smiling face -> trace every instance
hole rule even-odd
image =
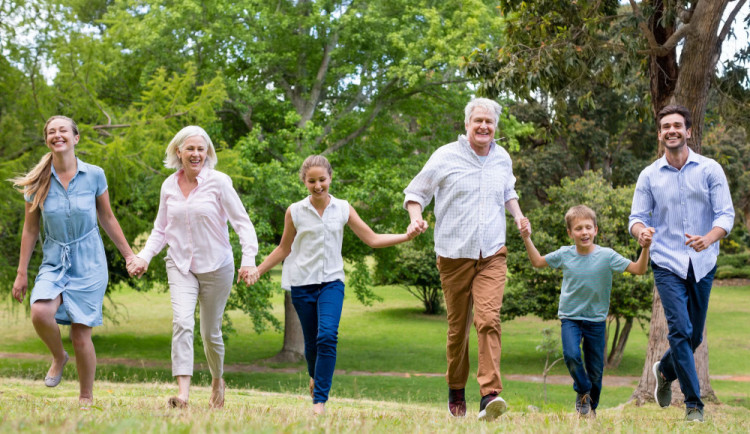
[[[673,113],[665,116],[661,118],[659,126],[659,140],[667,150],[678,150],[687,145],[687,139],[691,137],[691,129],[686,127],[685,120],[683,116],[677,113]]]
[[[184,141],[181,147],[177,149],[177,155],[181,162],[182,166],[186,173],[192,176],[197,176],[202,169],[206,161],[208,147],[202,137],[198,136],[191,136]]]
[[[480,106],[473,109],[470,119],[465,125],[467,133],[467,137],[472,148],[478,155],[486,155],[489,151],[489,146],[494,138],[496,126],[496,119],[493,113]]]
[[[327,199],[329,187],[331,182],[331,175],[326,168],[319,166],[312,166],[305,172],[304,179],[305,185],[313,199]]]
[[[47,125],[45,131],[45,140],[48,147],[52,152],[57,153],[73,152],[75,146],[79,140],[79,135],[75,133],[75,130],[71,122],[63,118],[57,118],[50,121]]]
[[[594,239],[598,232],[598,228],[592,219],[585,217],[579,217],[574,219],[567,231],[569,236],[574,240],[577,252],[582,253],[590,253],[594,246]]]

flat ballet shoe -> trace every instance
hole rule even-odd
[[[69,356],[67,352],[65,352],[65,360],[59,375],[55,376],[45,376],[44,382],[47,387],[56,387],[61,381],[64,370],[65,365],[69,362]]]

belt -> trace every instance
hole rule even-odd
[[[72,265],[70,254],[70,246],[79,242],[98,232],[98,226],[95,226],[93,229],[81,237],[72,241],[65,243],[61,242],[46,234],[45,237],[45,241],[49,240],[58,245],[61,246],[60,264],[50,270],[50,271],[54,271],[58,269],[61,269],[60,273],[54,281],[59,281],[65,274]]]

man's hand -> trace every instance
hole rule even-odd
[[[521,234],[521,237],[524,239],[529,238],[532,232],[532,231],[529,219],[525,217],[520,220],[520,225],[519,229]]]
[[[655,232],[655,228],[651,227],[644,227],[639,233],[637,239],[639,245],[643,248],[650,246],[652,241],[653,235]]]
[[[709,239],[708,235],[700,236],[696,235],[692,235],[685,233],[687,240],[684,244],[692,248],[697,252],[703,251],[716,241]]]

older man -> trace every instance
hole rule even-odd
[[[478,97],[467,104],[465,111],[466,136],[460,135],[457,141],[443,146],[434,152],[426,164],[405,190],[405,207],[409,213],[412,225],[420,231],[427,230],[427,223],[422,217],[422,211],[435,197],[435,248],[447,312],[448,325],[447,342],[447,369],[446,378],[449,388],[449,410],[453,416],[462,417],[466,413],[465,388],[469,372],[469,334],[473,307],[474,323],[478,337],[478,380],[481,396],[479,420],[492,420],[503,414],[508,406],[499,395],[502,390],[500,373],[501,337],[500,315],[507,270],[505,239],[506,229],[505,208],[512,214],[519,228],[523,215],[518,204],[511,160],[508,153],[493,140],[501,108],[495,101]]]

